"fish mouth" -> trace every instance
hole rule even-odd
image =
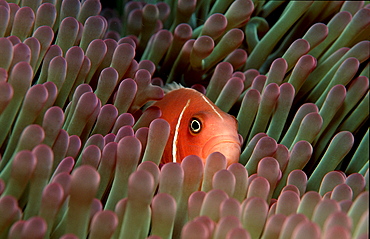
[[[209,139],[203,147],[202,151],[202,155],[204,159],[210,154],[214,152],[219,152],[223,154],[226,158],[227,162],[227,166],[233,163],[237,163],[239,160],[241,149],[241,144],[239,138],[240,137],[225,135],[218,135],[220,136],[215,136]]]

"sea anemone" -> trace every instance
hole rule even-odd
[[[369,116],[369,52],[370,6],[368,1],[261,1],[254,0],[216,1],[117,1],[106,6],[98,0],[28,1],[0,1],[0,238],[281,238],[367,238],[369,213],[369,131],[366,124]],[[238,122],[238,132],[243,142],[239,162],[227,166],[225,156],[218,152],[211,153],[204,164],[198,155],[188,155],[179,163],[160,164],[171,127],[161,116],[161,110],[149,103],[163,99],[165,84],[176,82],[202,92],[222,110],[234,116]]]

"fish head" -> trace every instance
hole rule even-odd
[[[165,119],[169,123],[171,128],[169,138],[164,150],[161,163],[174,162],[180,163],[182,159],[189,155],[196,155],[202,158],[205,164],[208,155],[214,152],[220,152],[226,157],[228,165],[239,161],[241,142],[237,130],[237,122],[234,117],[224,112],[220,109],[203,94],[193,89],[187,88],[181,88],[167,93],[162,100],[158,101],[153,104],[161,109],[162,114],[161,118]]]
[[[195,154],[202,158],[203,162],[205,163],[208,156],[209,155],[214,152],[220,152],[226,157],[227,165],[238,162],[241,148],[241,142],[237,130],[237,122],[234,117],[224,112],[216,114],[211,111],[201,111],[191,115],[188,120],[188,127],[187,132],[183,132],[184,134],[179,137],[180,142],[179,153],[181,153],[180,158],[190,154]]]

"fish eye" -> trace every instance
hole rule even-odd
[[[191,132],[196,134],[200,132],[202,128],[202,125],[200,120],[196,118],[192,118],[190,121],[190,125],[189,125]]]

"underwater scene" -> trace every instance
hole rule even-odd
[[[117,1],[84,0],[0,0],[0,239],[85,239],[260,239],[367,239],[369,235],[369,139],[370,1],[177,0]]]

